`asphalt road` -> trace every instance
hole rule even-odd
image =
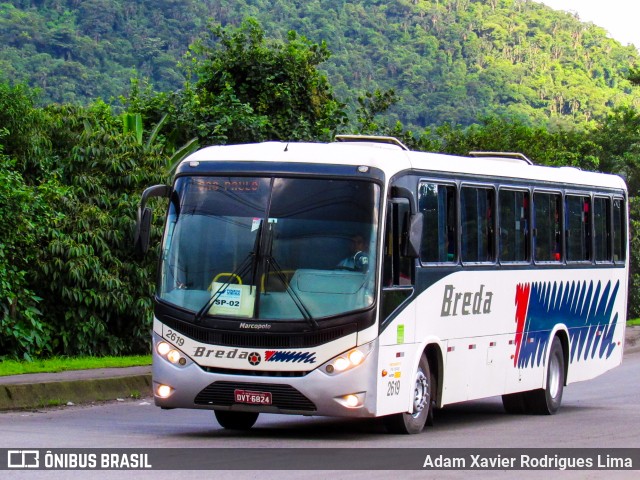
[[[228,431],[219,427],[212,412],[196,410],[176,410],[164,411],[154,406],[151,399],[130,400],[89,406],[75,406],[37,411],[0,413],[0,448],[167,448],[171,447],[244,449],[269,447],[320,448],[469,448],[503,447],[522,448],[605,448],[609,447],[640,448],[640,351],[626,356],[621,366],[596,379],[565,387],[562,409],[556,416],[515,416],[504,413],[500,399],[494,398],[450,406],[436,413],[435,427],[428,427],[421,435],[405,436],[388,435],[379,420],[351,420],[317,417],[261,415],[253,429],[247,432]],[[301,478],[293,472],[218,472],[217,478]],[[51,471],[12,472],[15,478],[85,478],[87,472]],[[561,472],[571,478],[633,478],[638,472]],[[437,476],[426,476],[424,471],[403,472],[402,478],[468,478],[469,472],[438,472]],[[330,478],[388,478],[384,471],[369,472],[351,471],[332,474]],[[126,472],[91,472],[91,478],[130,478]],[[203,472],[191,472],[188,477],[180,473],[179,478],[211,478]],[[327,478],[327,472],[305,472],[305,478]],[[519,477],[542,478],[543,472],[518,472]],[[492,478],[502,472],[475,472],[476,477]],[[135,477],[155,478],[151,472],[135,472]]]

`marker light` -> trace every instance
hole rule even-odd
[[[163,398],[168,398],[171,394],[173,390],[170,386],[161,384],[157,387],[156,392],[158,397]]]

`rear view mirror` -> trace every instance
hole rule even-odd
[[[169,197],[172,191],[171,187],[164,185],[156,185],[146,189],[143,193],[138,210],[137,217],[136,229],[134,237],[134,247],[138,253],[143,255],[148,251],[150,239],[152,216],[152,210],[145,205],[149,197]]]
[[[135,241],[134,247],[138,253],[145,254],[148,250],[150,239],[150,235],[152,215],[152,209],[145,207],[141,214],[136,226]]]
[[[407,241],[405,245],[405,252],[403,252],[405,256],[413,258],[418,258],[420,255],[423,232],[423,214],[421,212],[411,215],[407,235]]]

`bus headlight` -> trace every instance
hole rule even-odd
[[[350,350],[334,358],[325,364],[322,368],[325,373],[329,375],[335,375],[353,368],[363,363],[372,349],[372,343],[368,343]]]
[[[157,352],[162,356],[166,356],[167,354],[171,349],[171,345],[166,342],[159,342],[157,345]]]
[[[183,366],[187,364],[187,358],[184,354],[169,343],[163,340],[156,344],[156,350],[159,355],[171,363],[175,365]]]

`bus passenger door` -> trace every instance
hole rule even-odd
[[[412,382],[415,339],[415,305],[410,299],[414,291],[413,285],[415,276],[415,259],[405,255],[410,218],[410,203],[401,199],[394,199],[388,203],[384,242],[381,298],[379,350],[378,369],[380,373],[377,396],[377,416],[407,411],[410,407],[410,390],[413,386]]]
[[[383,262],[383,273],[381,321],[383,324],[389,321],[391,317],[398,314],[397,310],[412,295],[415,272],[415,259],[407,256],[403,255],[408,234],[410,214],[409,204],[402,201],[404,199],[397,199],[389,203],[386,221]],[[404,341],[413,342],[413,327],[410,340],[405,336]]]

